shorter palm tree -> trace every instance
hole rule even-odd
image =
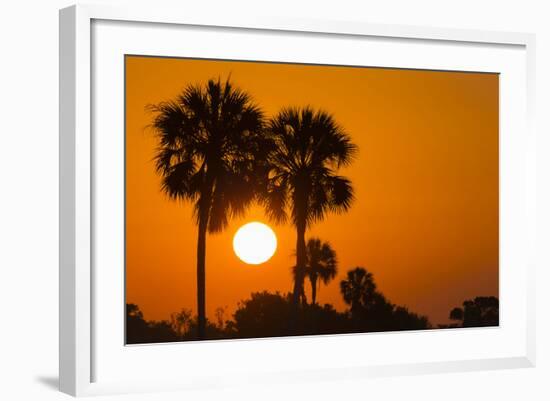
[[[355,323],[357,328],[367,331],[378,331],[390,329],[396,325],[394,313],[396,306],[392,303],[378,290],[372,274],[362,267],[357,267],[347,273],[347,279],[341,281],[340,286],[344,300],[350,307],[351,316]],[[399,310],[399,314],[407,316],[408,311]]]
[[[340,286],[341,292],[344,300],[350,307],[352,315],[355,315],[364,308],[364,305],[368,303],[370,299],[373,299],[377,293],[377,288],[372,273],[361,267],[356,267],[356,268],[347,272],[346,279],[341,281]]]
[[[307,241],[306,248],[306,257],[305,276],[309,279],[311,286],[311,303],[316,305],[317,299],[317,292],[321,284],[327,285],[337,275],[337,264],[336,253],[328,242],[323,242],[318,238],[311,238]],[[294,278],[296,279],[297,274],[296,267],[293,268]],[[302,301],[304,301],[305,297],[303,289],[302,290]]]

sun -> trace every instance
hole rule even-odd
[[[269,260],[275,252],[277,247],[277,239],[275,234],[269,226],[259,222],[250,222],[240,227],[235,234],[233,240],[233,248],[236,255],[245,263],[255,265],[261,264]]]

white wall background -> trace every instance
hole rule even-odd
[[[0,323],[0,400],[55,400],[69,398],[57,392],[58,274],[58,9],[73,3],[62,0],[3,1],[0,10]],[[538,193],[537,339],[538,367],[531,369],[373,379],[356,382],[303,383],[290,387],[259,388],[252,387],[187,394],[173,393],[108,397],[112,399],[153,400],[189,399],[268,400],[311,398],[321,400],[346,399],[395,400],[399,399],[492,400],[550,400],[550,350],[548,346],[550,337],[550,258],[545,250],[550,244],[550,214],[548,210],[550,191],[550,129],[548,116],[550,112],[550,11],[546,0],[463,0],[459,1],[439,0],[348,1],[286,0],[247,2],[243,0],[220,1],[156,0],[154,6],[177,5],[193,13],[222,13],[229,16],[249,12],[275,15],[350,20],[359,19],[367,22],[532,32],[537,34],[537,81]],[[96,0],[97,3],[130,4],[138,0]]]

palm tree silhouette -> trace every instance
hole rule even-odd
[[[328,242],[323,242],[317,238],[311,238],[307,241],[306,248],[306,259],[305,276],[309,279],[311,286],[311,303],[316,304],[318,286],[322,283],[326,285],[337,275],[337,264],[336,253]],[[293,275],[296,280],[297,270],[295,265],[293,268]],[[305,297],[302,290],[302,298],[305,299]]]
[[[159,141],[155,160],[157,172],[162,178],[162,190],[172,199],[192,202],[194,206],[194,217],[198,226],[197,257],[198,338],[204,338],[206,325],[205,308],[205,276],[206,234],[222,231],[227,225],[231,217],[242,215],[254,197],[260,161],[265,161],[266,142],[263,135],[264,119],[262,111],[254,104],[247,93],[233,86],[228,79],[224,84],[218,80],[208,80],[207,85],[188,85],[176,99],[151,106],[152,111],[156,114],[152,124]]]
[[[352,315],[357,314],[369,300],[374,298],[377,294],[377,290],[372,273],[361,267],[356,267],[356,268],[347,272],[346,279],[341,281],[340,285],[340,289],[345,302],[350,306]]]
[[[344,212],[348,210],[353,199],[353,191],[351,183],[347,178],[337,175],[338,169],[351,163],[357,149],[344,129],[338,125],[330,114],[321,110],[315,111],[309,107],[302,108],[285,108],[268,123],[268,131],[274,144],[267,160],[271,168],[262,197],[268,216],[278,222],[285,222],[289,213],[297,232],[296,247],[296,277],[294,281],[293,298],[296,314],[303,288],[307,256],[305,240],[306,228],[313,223],[322,220],[328,212]]]

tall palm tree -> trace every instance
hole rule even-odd
[[[233,86],[228,79],[224,83],[219,80],[210,80],[204,85],[189,85],[173,100],[150,106],[155,115],[152,126],[158,138],[159,144],[156,155],[156,169],[162,180],[162,190],[169,198],[191,202],[194,207],[194,216],[198,229],[197,252],[197,283],[198,337],[204,339],[206,322],[205,311],[205,278],[206,234],[222,231],[227,225],[231,217],[243,214],[254,197],[260,160],[265,161],[264,120],[263,113],[253,102],[247,93]]]
[[[271,168],[262,199],[268,215],[275,221],[284,222],[290,216],[297,233],[296,242],[296,276],[293,292],[293,303],[297,312],[300,295],[303,291],[307,256],[305,238],[306,228],[314,222],[322,220],[330,212],[340,213],[348,210],[353,199],[353,191],[351,183],[348,179],[337,174],[340,168],[351,163],[357,149],[344,129],[340,127],[329,113],[321,110],[316,111],[309,107],[302,108],[284,108],[268,123],[268,131],[274,144],[267,160]]]
[[[323,242],[317,238],[310,238],[306,244],[306,259],[305,276],[309,279],[311,286],[311,303],[316,305],[317,292],[318,286],[322,283],[326,285],[337,275],[337,264],[336,253],[328,242]],[[294,265],[293,272],[295,280],[298,272]]]

